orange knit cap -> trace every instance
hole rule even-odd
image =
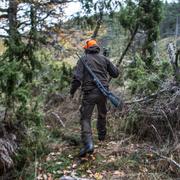
[[[86,45],[82,47],[85,49],[89,49],[88,48],[93,46],[96,45],[97,45],[97,41],[93,39],[89,40],[87,40],[86,43]]]

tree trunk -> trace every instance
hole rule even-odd
[[[119,67],[122,62],[122,61],[124,58],[126,54],[129,49],[129,48],[131,45],[134,39],[139,27],[138,23],[135,28],[133,33],[132,34],[130,39],[127,45],[120,58],[119,61],[118,61],[116,66]]]
[[[121,56],[116,65],[118,67],[119,67],[123,60],[126,54],[130,47],[133,42],[134,39],[139,27],[138,23],[135,28],[133,33],[132,34],[130,39],[126,47]],[[112,78],[110,77],[108,81],[110,82]]]
[[[99,20],[98,18],[97,23],[93,34],[91,38],[95,39],[97,36],[102,23],[103,16],[103,12],[101,11],[99,15]]]
[[[8,172],[8,170],[12,168],[14,164],[14,163],[12,158],[16,151],[18,146],[17,147],[16,139],[16,135],[8,132],[4,133],[4,128],[6,132],[6,128],[1,123],[0,130],[0,176]]]
[[[9,6],[8,15],[9,27],[9,31],[10,43],[12,40],[12,42],[17,38],[15,38],[17,34],[17,8],[18,4],[17,0],[9,0]]]
[[[10,62],[11,60],[11,62],[15,60],[17,56],[17,49],[15,48],[16,46],[19,42],[19,40],[17,28],[17,8],[18,4],[17,0],[9,0],[8,18],[9,25],[9,29],[8,33],[9,37],[8,43],[8,50],[9,48],[7,55]],[[11,109],[13,109],[13,103],[12,94],[15,88],[16,82],[15,76],[11,76],[13,77],[8,77],[7,81],[6,92],[7,90],[6,99],[6,105],[7,109],[6,110],[6,114],[8,114],[8,111]],[[5,121],[6,119],[7,115],[6,117],[5,115]]]
[[[176,48],[174,44],[173,43],[169,43],[168,45],[168,49],[167,49],[169,57],[169,60],[173,68],[175,79],[177,83],[180,83],[180,71],[179,62],[180,50],[177,50],[176,52]]]
[[[174,69],[175,73],[175,78],[178,83],[180,83],[180,69],[179,65],[180,55],[180,48],[178,51],[177,49],[176,56],[175,64],[174,67],[175,65]]]

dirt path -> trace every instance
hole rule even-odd
[[[151,152],[152,147],[147,144],[133,144],[129,142],[125,142],[121,141],[107,141],[103,143],[96,143],[95,148],[94,154],[85,158],[79,159],[77,155],[79,151],[79,146],[75,147],[65,143],[59,144],[54,145],[54,150],[45,157],[38,165],[38,179],[49,179],[46,176],[50,179],[58,179],[64,175],[73,177],[77,177],[93,179],[99,180],[104,179],[104,180],[113,179],[172,179],[163,172],[169,168],[173,169],[167,162],[157,158],[157,156]]]
[[[49,128],[51,130],[56,134],[56,138],[49,145],[50,153],[37,161],[37,179],[46,180],[55,180],[65,175],[68,176],[100,180],[131,179],[150,180],[148,179],[179,179],[175,176],[173,178],[173,174],[175,175],[177,169],[171,164],[153,153],[157,148],[150,143],[139,142],[132,136],[128,136],[123,133],[119,132],[119,138],[113,139],[113,136],[108,136],[106,141],[102,143],[98,141],[95,124],[95,112],[92,119],[92,125],[94,137],[95,151],[93,155],[80,159],[78,155],[80,147],[80,138],[79,115],[78,111],[79,107],[78,98],[75,98],[73,103],[67,100],[57,107],[49,110],[47,114],[52,114],[53,111],[57,116]],[[59,121],[60,125],[55,124]],[[64,123],[62,125],[61,119]],[[68,102],[69,106],[66,106]]]

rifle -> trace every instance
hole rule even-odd
[[[123,104],[119,97],[118,97],[112,93],[113,92],[107,90],[100,81],[97,77],[93,72],[91,69],[86,63],[83,58],[80,57],[78,53],[77,54],[77,55],[79,59],[83,64],[85,68],[86,68],[93,79],[93,80],[95,83],[97,87],[102,93],[103,95],[107,97],[114,106],[119,108],[122,109]]]

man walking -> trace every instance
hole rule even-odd
[[[104,87],[108,89],[108,79],[109,75],[114,78],[118,77],[119,73],[118,69],[104,56],[99,54],[100,52],[100,48],[95,40],[87,40],[84,47],[85,51],[85,55],[79,59],[74,72],[70,93],[72,98],[77,89],[81,86],[83,93],[83,97],[80,111],[81,115],[81,122],[80,120],[81,128],[81,136],[83,145],[84,145],[80,152],[81,157],[85,156],[87,153],[91,154],[94,150],[92,134],[91,125],[91,118],[95,105],[97,105],[98,115],[97,121],[97,125],[98,139],[101,141],[105,140],[106,132],[106,119],[107,109],[106,107],[107,99],[97,87],[93,80],[93,79],[87,70],[83,65],[82,58],[86,64],[90,67],[92,71],[102,83]]]

